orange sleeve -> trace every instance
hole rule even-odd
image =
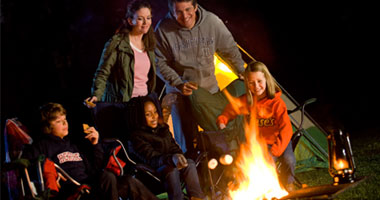
[[[45,183],[46,188],[48,188],[54,191],[59,191],[59,189],[56,180],[57,182],[58,175],[55,167],[53,162],[50,159],[46,159],[43,166],[43,176]]]
[[[236,110],[234,109],[231,103],[230,103],[228,104],[227,104],[222,113],[218,116],[217,121],[217,125],[222,124],[223,124],[227,125],[229,121],[235,118],[236,118],[237,115],[242,114],[238,112],[242,109]]]
[[[293,132],[292,126],[290,120],[285,103],[284,103],[281,99],[279,103],[276,107],[274,111],[274,115],[276,116],[276,120],[278,123],[279,134],[278,134],[275,142],[272,146],[271,151],[272,155],[278,157],[282,155],[289,143],[291,139]]]
[[[225,115],[222,114],[218,116],[217,121],[217,125],[222,124],[223,124],[227,125],[229,120],[229,118]]]

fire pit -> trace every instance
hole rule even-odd
[[[331,184],[318,186],[308,187],[300,189],[290,193],[286,196],[280,198],[281,200],[290,199],[332,199],[342,192],[346,191],[346,190],[354,187],[365,180],[366,178],[367,177],[358,178],[355,182],[351,183],[342,184],[336,185]]]
[[[366,178],[355,178],[355,164],[348,134],[338,129],[332,130],[328,137],[329,153],[329,172],[333,179],[333,184],[323,185],[303,188],[289,193],[280,183],[278,176],[278,167],[273,158],[270,154],[265,139],[259,132],[259,126],[257,116],[260,116],[264,119],[270,118],[271,112],[267,113],[265,108],[252,106],[250,112],[250,117],[246,118],[244,126],[246,141],[240,145],[239,152],[234,162],[236,169],[234,173],[234,180],[236,184],[229,184],[227,195],[229,199],[239,200],[246,199],[301,199],[330,199],[342,192],[357,185]],[[226,92],[226,96],[232,104],[236,100]],[[238,107],[233,109],[239,109]]]

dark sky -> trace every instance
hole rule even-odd
[[[255,58],[266,63],[277,80],[297,101],[301,102],[314,96],[319,100],[306,109],[322,126],[334,126],[358,133],[362,130],[379,128],[379,106],[376,100],[378,84],[376,70],[379,64],[375,62],[378,46],[374,46],[376,35],[375,30],[379,23],[376,6],[363,3],[331,3],[327,1],[278,3],[279,2],[255,1],[199,0],[199,4],[218,15],[226,24],[239,44]],[[62,103],[71,112],[77,113],[74,117],[80,119],[86,111],[81,102],[89,96],[93,75],[96,69],[104,43],[111,37],[124,14],[127,1],[117,0],[48,0],[40,1],[20,0],[16,1],[2,0],[1,6],[1,123],[7,118],[16,116],[27,119],[45,102],[54,101]],[[167,12],[167,0],[153,0],[154,24]]]

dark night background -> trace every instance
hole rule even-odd
[[[377,70],[378,64],[375,60],[378,47],[374,45],[375,31],[379,24],[376,6],[358,2],[332,3],[326,1],[298,2],[253,1],[199,0],[200,5],[218,15],[226,24],[239,44],[256,59],[265,62],[279,83],[299,102],[315,96],[319,100],[307,108],[308,113],[323,127],[337,127],[342,128],[355,135],[361,135],[370,130],[379,130],[380,124],[378,114],[380,110],[377,100]],[[52,101],[62,103],[68,110],[70,120],[81,122],[90,121],[89,112],[82,104],[83,100],[89,96],[93,77],[105,42],[112,36],[125,12],[127,0],[35,0],[2,0],[1,6],[1,130],[3,130],[5,119],[18,116],[26,124],[33,127],[38,107],[44,103]],[[167,0],[153,0],[154,25],[167,13]],[[162,82],[158,82],[157,93],[162,88]]]

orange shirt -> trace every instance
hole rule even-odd
[[[284,151],[289,143],[293,133],[292,126],[288,115],[286,106],[285,102],[281,98],[281,92],[277,92],[274,98],[272,99],[265,98],[258,101],[257,104],[257,117],[259,129],[259,133],[265,138],[267,144],[272,145],[271,151],[272,155],[277,157],[281,155]],[[243,95],[236,100],[239,101],[233,104],[239,108],[234,110],[231,103],[227,105],[221,115],[217,119],[217,123],[220,124],[220,123],[227,124],[230,120],[234,119],[238,115],[247,115],[249,110],[247,102],[247,96]]]

